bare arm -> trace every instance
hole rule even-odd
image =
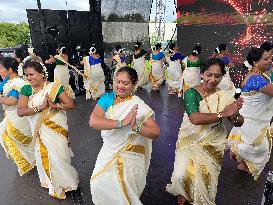
[[[44,62],[46,63],[44,64],[52,64],[56,62],[56,58],[55,60],[54,56],[50,55],[50,58]]]
[[[4,97],[0,97],[0,104],[3,104],[9,106],[16,105],[17,103],[17,99],[15,97],[11,97],[3,96]]]
[[[269,84],[262,89],[260,91],[265,94],[269,96],[273,97],[273,84],[271,83]]]
[[[107,119],[104,117],[105,113],[105,111],[98,105],[96,105],[92,113],[91,114],[89,122],[90,127],[97,130],[107,130],[116,129],[118,125],[118,121],[117,120]]]
[[[160,134],[160,129],[158,125],[155,120],[151,117],[149,119],[145,121],[141,127],[139,134],[147,138],[151,139],[155,139],[159,138]],[[135,130],[135,128],[132,129]]]
[[[193,112],[189,117],[189,119],[192,124],[199,125],[204,125],[214,123],[219,121],[218,114],[216,113],[207,113]],[[222,113],[221,111],[222,117],[222,119],[226,119],[235,115],[239,111],[243,104],[243,100],[240,98],[234,102],[226,107]]]
[[[71,110],[76,108],[75,104],[71,98],[69,98],[66,92],[62,92],[64,93],[61,93],[58,97],[61,103],[61,108],[60,105],[54,103],[49,99],[48,98],[48,103],[51,108],[54,109],[62,109],[66,111]]]
[[[27,96],[20,95],[18,102],[17,111],[18,116],[21,117],[25,116],[34,115],[35,113],[34,109],[32,108],[28,108],[28,103],[29,97]],[[46,98],[42,105],[38,106],[37,106],[40,111],[41,111],[47,107],[47,100]]]

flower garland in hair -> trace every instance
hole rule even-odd
[[[43,67],[43,71],[45,80],[49,79],[48,78],[48,72],[46,67],[43,63],[39,62],[42,67]]]
[[[244,64],[246,68],[248,68],[249,71],[254,67],[250,64],[249,63],[247,59],[245,62],[244,60]]]
[[[60,50],[60,54],[63,54],[63,49],[65,49],[65,47],[61,47]]]
[[[219,47],[216,48],[216,49],[216,50],[219,55],[220,51]]]
[[[91,47],[90,49],[90,53],[93,54],[97,53],[96,52],[96,48],[95,47]]]
[[[121,47],[118,51],[118,53],[123,53],[124,52],[122,48]]]
[[[197,56],[199,54],[197,50],[193,50],[192,54],[193,53],[195,53]]]

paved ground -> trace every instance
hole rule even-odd
[[[15,165],[7,160],[2,149],[0,147],[0,205],[74,205],[93,205],[89,188],[89,179],[95,164],[96,157],[102,145],[102,141],[100,137],[100,133],[89,128],[88,122],[91,111],[96,103],[93,101],[86,102],[83,96],[76,98],[77,109],[68,113],[70,138],[75,156],[73,159],[73,164],[78,171],[80,176],[80,188],[78,192],[72,192],[65,201],[53,199],[48,195],[47,190],[40,186],[38,175],[36,170],[32,171],[25,176],[19,177]],[[166,184],[170,182],[170,179],[173,168],[175,145],[184,110],[182,100],[174,96],[168,96],[166,87],[163,87],[160,93],[151,93],[145,89],[138,92],[138,95],[156,112],[156,119],[161,128],[161,137],[153,142],[153,150],[151,164],[147,180],[147,185],[141,198],[144,205],[172,205],[176,204],[175,198],[168,194],[165,190]],[[258,181],[253,181],[251,177],[244,173],[237,171],[235,165],[228,157],[228,153],[226,153],[224,158],[223,167],[220,175],[216,205],[260,205],[265,181],[266,175],[269,170],[273,170],[273,165],[272,160],[267,166]],[[1,113],[0,118],[3,119],[3,113]]]

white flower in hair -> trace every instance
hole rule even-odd
[[[65,47],[61,47],[60,50],[60,54],[62,54],[64,49],[65,49]]]
[[[95,54],[96,52],[96,48],[94,47],[90,47],[90,52],[91,54]]]
[[[245,62],[244,60],[244,65],[249,69],[247,70],[251,70],[253,68],[251,64],[250,65],[247,59]]]
[[[24,77],[23,68],[23,63],[20,63],[18,67],[18,76],[20,77]]]
[[[121,47],[118,51],[119,53],[123,53],[124,52],[122,48]]]
[[[216,50],[219,55],[220,51],[219,47],[216,48],[216,49]]]
[[[193,53],[199,54],[197,50],[193,50]]]
[[[46,67],[43,63],[39,62],[43,68],[43,72],[45,76],[45,79],[49,78],[48,77],[48,72]]]

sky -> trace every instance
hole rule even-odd
[[[37,0],[1,0],[0,11],[0,22],[11,22],[16,23],[23,22],[27,22],[27,16],[26,9],[37,9]],[[89,2],[88,0],[41,0],[42,9],[66,10],[66,1],[67,1],[67,10],[76,10],[85,11],[89,10]],[[150,0],[120,0],[124,3],[118,8],[115,9],[118,11],[124,11],[123,8],[128,8],[134,12],[147,13],[151,9],[144,6],[148,3],[143,3]],[[163,0],[163,2],[166,2],[166,21],[174,21],[176,18],[176,14],[174,14],[175,9],[175,5],[174,0]],[[116,0],[102,0],[102,13],[110,13]],[[152,21],[155,17],[155,0],[153,0],[150,18]],[[132,6],[130,2],[134,2]],[[135,3],[138,2],[138,4]]]

